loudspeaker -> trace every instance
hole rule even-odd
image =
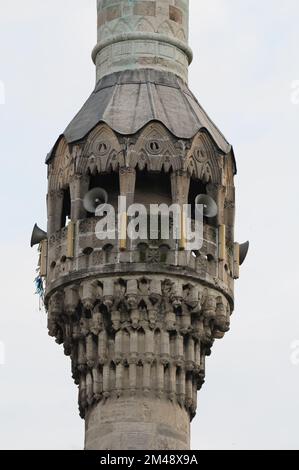
[[[32,232],[31,241],[31,248],[47,238],[47,233],[38,227],[36,223],[35,225]]]
[[[211,197],[207,195],[201,194],[196,197],[195,202],[195,206],[199,205],[203,205],[203,214],[205,217],[212,218],[216,216],[218,212],[218,208],[216,203]]]
[[[106,191],[104,189],[100,188],[95,188],[91,190],[85,195],[85,196],[83,200],[83,204],[86,211],[90,212],[95,214],[97,210],[103,210],[105,207],[108,201],[108,195]]]
[[[249,249],[250,244],[248,240],[246,243],[240,244],[240,250],[239,265],[241,266],[244,262],[247,256]]]

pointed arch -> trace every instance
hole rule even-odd
[[[68,186],[71,178],[74,174],[75,169],[74,166],[74,160],[69,146],[64,136],[61,136],[60,140],[58,141],[57,146],[51,161],[49,165],[49,189],[51,190],[66,189]]]
[[[175,36],[172,26],[170,22],[171,21],[165,20],[159,26],[157,30],[158,33],[164,34],[169,36]]]
[[[207,183],[220,184],[222,175],[222,161],[219,156],[215,146],[209,136],[206,132],[200,131],[194,138],[192,144],[185,161],[184,168],[190,175]]]
[[[103,27],[99,29],[100,33],[100,35],[99,40],[103,40],[111,36],[112,35],[112,31],[108,26],[106,23]]]
[[[136,143],[134,155],[135,155],[135,161],[132,161],[132,165],[142,170],[147,167],[147,171],[161,171],[163,168],[165,172],[169,172],[172,169],[180,169],[180,158],[178,154],[178,150],[174,146],[171,134],[166,129],[163,125],[157,122],[152,122],[143,129]]]
[[[140,18],[136,23],[134,30],[136,31],[147,32],[155,32],[155,29],[153,25],[148,19],[144,18]]]
[[[186,35],[184,29],[179,29],[177,33],[176,32],[176,37],[181,40],[184,41],[186,41]]]
[[[116,24],[113,29],[113,35],[127,33],[132,31],[132,29],[129,23],[127,22],[122,18],[116,23]]]
[[[82,155],[77,163],[77,170],[82,174],[87,174],[88,170],[92,175],[96,172],[101,173],[115,171],[118,169],[119,164],[122,164],[123,155],[122,148],[115,133],[104,123],[97,125],[89,135],[83,150]]]

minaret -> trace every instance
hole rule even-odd
[[[222,338],[228,330],[234,305],[234,281],[239,275],[239,266],[245,258],[247,246],[236,243],[234,237],[235,198],[234,179],[236,168],[233,150],[188,89],[188,68],[193,56],[188,44],[189,0],[98,0],[98,42],[93,51],[97,77],[95,90],[58,140],[48,157],[48,226],[46,234],[35,229],[32,244],[41,241],[41,273],[46,282],[45,303],[48,314],[49,333],[71,358],[73,378],[79,389],[79,408],[86,427],[85,448],[117,450],[140,449],[190,449],[190,423],[196,414],[197,394],[205,380],[205,357],[210,355],[214,340]],[[191,205],[191,219],[195,218],[196,202],[203,203],[203,228],[201,248],[190,249],[183,234],[166,238],[157,232],[157,237],[130,238],[126,229],[131,219],[127,209],[134,201],[147,207],[151,204]],[[103,215],[96,212],[100,203],[109,204],[118,211],[119,196],[126,196],[126,204],[109,239],[102,240],[98,232]]]

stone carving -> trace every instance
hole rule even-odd
[[[109,28],[106,23],[105,26],[99,29],[99,33],[98,34],[99,40],[103,40],[109,37],[113,34],[110,28]]]
[[[153,25],[149,20],[145,18],[142,18],[138,20],[134,29],[135,31],[146,32],[155,32],[155,29]]]
[[[114,395],[123,396],[130,394],[156,393],[166,395],[172,400],[178,400],[179,405],[186,407],[192,417],[195,413],[196,405],[195,394],[202,384],[204,377],[203,355],[208,354],[215,338],[221,337],[229,328],[230,306],[226,298],[209,289],[204,289],[201,285],[187,284],[182,280],[150,277],[127,277],[116,280],[110,277],[102,280],[88,279],[80,284],[74,284],[54,293],[48,298],[49,326],[49,333],[57,338],[57,341],[64,344],[65,352],[71,356],[74,379],[79,386],[79,403],[81,416],[95,402]],[[140,379],[133,378],[127,387],[125,368],[134,368],[138,365],[140,369]],[[149,381],[152,374],[159,379],[161,373],[161,388],[156,391],[150,389]],[[185,392],[180,391],[173,378],[175,371],[179,373],[184,384]],[[173,368],[173,374],[169,375],[169,367]],[[86,396],[87,384],[89,382],[89,390]],[[116,383],[115,368],[118,370]]]
[[[182,41],[186,41],[187,40],[185,32],[183,29],[179,29],[176,35],[177,38]]]
[[[161,33],[170,36],[175,36],[173,29],[169,21],[165,20],[166,21],[162,21],[164,22],[160,24],[157,30],[158,33]]]
[[[185,29],[182,26],[182,15],[181,10],[172,6],[170,8],[168,19],[164,19],[161,23],[160,15],[157,15],[155,6],[155,2],[150,2],[140,2],[135,5],[133,10],[134,16],[129,16],[121,18],[118,10],[112,11],[101,11],[98,16],[98,41],[101,41],[113,35],[123,34],[136,31],[144,32],[159,33],[166,36],[175,37],[183,41],[187,41]],[[117,4],[114,8],[117,8]]]
[[[221,183],[221,157],[219,156],[211,140],[207,134],[203,132],[199,132],[194,138],[190,149],[184,163],[184,170],[188,171],[189,174],[207,183]]]
[[[142,170],[146,168],[150,171],[160,171],[164,169],[165,172],[182,170],[187,171],[190,175],[207,183],[219,183],[221,179],[221,161],[209,136],[202,132],[195,136],[191,145],[183,141],[174,144],[169,132],[160,123],[150,123],[141,133],[136,142],[131,139],[124,139],[124,145],[120,143],[114,132],[105,124],[101,124],[88,136],[83,152],[74,152],[76,157],[75,166],[77,174],[88,174],[106,173],[111,171],[117,171],[119,167],[125,166]],[[62,187],[67,184],[74,172],[74,160],[64,146],[64,154],[57,157],[53,160],[49,183],[51,188]]]
[[[87,140],[81,157],[77,162],[77,171],[81,174],[85,174],[89,172],[92,174],[116,170],[123,156],[122,152],[122,148],[114,132],[105,124],[99,124],[90,134]]]
[[[172,140],[169,132],[160,124],[156,123],[152,123],[145,128],[138,139],[135,146],[135,161],[132,160],[132,165],[137,166],[142,171],[146,166],[149,171],[160,171],[163,169],[167,172],[179,169],[180,162],[180,158],[176,149],[172,143]]]
[[[55,157],[52,161],[49,166],[49,190],[58,190],[67,187],[71,178],[74,174],[75,170],[75,164],[73,156],[65,139],[62,136],[55,152]]]
[[[150,108],[140,117],[138,107],[133,111],[134,120],[143,119],[134,136],[114,131],[104,122],[105,116],[85,137],[83,132],[65,132],[71,143],[61,136],[49,158],[48,225],[48,243],[45,303],[48,313],[48,332],[71,358],[72,376],[79,389],[78,398],[80,415],[86,419],[86,449],[188,449],[190,440],[190,422],[197,410],[197,392],[205,381],[205,358],[210,355],[214,341],[223,337],[230,327],[230,317],[234,307],[233,288],[237,261],[234,234],[235,199],[234,176],[236,169],[233,153],[223,137],[218,134],[211,123],[207,126],[207,117],[190,102],[186,108],[192,125],[195,112],[199,131],[189,139],[175,137],[171,130],[178,136],[192,134],[175,130],[177,122],[181,123],[179,103],[171,102],[166,110],[158,89],[163,83],[165,96],[172,97],[171,87],[179,87],[181,98],[189,101],[188,88],[177,79],[170,79],[173,73],[187,84],[188,66],[192,59],[192,52],[188,46],[188,0],[139,1],[117,0],[98,0],[98,43],[92,54],[97,67],[97,80],[111,73],[125,71],[118,76],[122,86],[115,85],[114,101],[118,100],[125,86],[126,103],[136,99],[141,107],[145,102],[143,92],[150,80],[145,100]],[[127,195],[129,202],[160,203],[191,204],[194,220],[196,195],[202,192],[212,197],[218,205],[218,215],[212,219],[204,218],[202,247],[194,250],[185,249],[183,235],[179,241],[172,233],[165,241],[159,226],[157,240],[139,239],[120,243],[117,236],[118,220],[109,239],[101,240],[97,231],[101,218],[87,212],[83,203],[85,194],[98,185],[108,191],[108,201],[116,210],[119,194]],[[96,120],[93,95],[83,113],[87,123]],[[108,77],[101,82],[101,86],[109,86],[113,81]],[[171,119],[168,113],[179,113]],[[80,128],[80,112],[76,126]],[[178,222],[170,221],[171,229]],[[119,106],[121,115],[125,104]],[[134,70],[134,74],[127,74],[127,70]],[[197,228],[193,219],[191,228]]]
[[[123,19],[120,19],[115,25],[113,28],[112,34],[114,35],[126,33],[131,31],[132,29],[129,23]]]
[[[50,188],[61,188],[68,184],[75,170],[78,175],[105,173],[118,170],[123,167],[138,168],[143,171],[146,167],[149,171],[163,171],[167,172],[180,170],[187,171],[190,176],[197,178],[207,183],[218,183],[222,181],[222,160],[210,138],[206,133],[202,132],[196,135],[191,143],[182,141],[174,143],[170,134],[161,123],[151,123],[145,127],[137,139],[127,138],[121,143],[114,132],[105,124],[100,124],[91,132],[86,141],[83,151],[78,152],[74,150],[73,156],[77,157],[75,161],[70,155],[66,145],[60,144],[57,155],[51,164],[49,183]],[[233,200],[228,203],[233,204]]]

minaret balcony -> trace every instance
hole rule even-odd
[[[117,226],[115,236],[101,241],[97,235],[97,225],[100,220],[99,216],[73,222],[72,237],[69,236],[69,225],[57,231],[50,237],[48,245],[47,293],[68,282],[72,282],[83,277],[97,276],[102,275],[131,273],[169,273],[204,282],[209,286],[217,288],[233,299],[233,274],[228,267],[231,262],[229,252],[227,262],[219,261],[218,236],[218,228],[204,223],[202,246],[200,250],[185,250],[180,248],[180,241],[173,238],[152,240],[148,239],[142,239],[132,240],[128,238],[122,242],[117,239]]]

